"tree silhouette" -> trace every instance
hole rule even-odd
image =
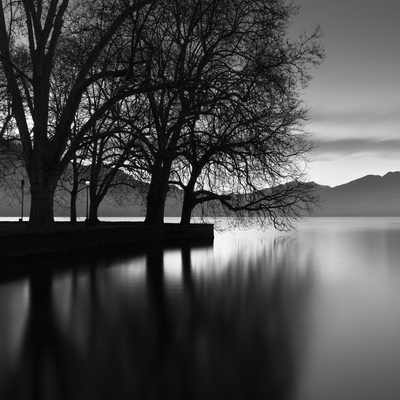
[[[143,159],[148,160],[149,190],[147,196],[147,223],[162,223],[168,184],[175,184],[184,189],[184,199],[182,223],[189,223],[192,209],[198,204],[215,199],[219,200],[225,209],[234,212],[260,212],[262,220],[272,219],[276,226],[286,226],[291,219],[300,215],[293,202],[306,209],[314,201],[309,185],[302,185],[305,156],[310,149],[301,126],[307,115],[306,110],[299,98],[299,92],[311,78],[308,72],[309,66],[316,66],[323,60],[324,52],[318,42],[321,32],[318,28],[308,36],[303,36],[296,42],[286,38],[289,22],[298,9],[279,1],[254,2],[250,1],[173,0],[157,2],[151,17],[143,24],[148,28],[142,39],[147,56],[146,77],[150,86],[160,85],[160,89],[149,91],[147,96],[150,112],[151,127],[141,138],[143,145]],[[261,190],[278,185],[282,190],[274,189],[274,195]]]
[[[7,0],[0,11],[0,57],[11,99],[16,122],[23,149],[23,155],[30,182],[31,194],[30,229],[46,231],[51,228],[53,221],[53,199],[58,180],[82,142],[87,132],[111,104],[126,96],[127,92],[135,91],[137,86],[126,80],[115,97],[104,104],[96,114],[87,119],[78,134],[73,137],[71,127],[82,100],[82,94],[93,82],[106,76],[125,77],[133,71],[128,58],[125,63],[110,65],[107,51],[112,47],[112,38],[125,38],[129,54],[136,51],[133,40],[118,34],[127,20],[132,21],[132,16],[152,1],[116,1],[111,4],[107,1],[101,0],[89,3],[71,3],[67,0],[51,0],[37,2],[27,1],[16,2]],[[51,105],[56,95],[60,93],[60,86],[65,90],[61,108],[54,114]],[[68,57],[74,57],[76,63],[61,63]],[[92,70],[96,64],[97,68],[95,75]],[[57,87],[57,93],[52,92],[53,87]],[[59,72],[64,68],[62,79]],[[73,79],[65,80],[65,76]]]

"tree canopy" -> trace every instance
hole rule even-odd
[[[182,223],[188,223],[196,206],[208,204],[204,209],[240,218],[258,217],[263,224],[272,222],[278,228],[285,228],[315,201],[305,173],[306,157],[311,148],[303,125],[308,112],[299,95],[311,78],[310,68],[320,64],[325,54],[319,42],[322,33],[319,28],[295,40],[288,37],[288,27],[299,9],[283,0],[124,0],[84,2],[79,0],[6,0],[0,13],[0,56],[3,89],[13,108],[8,108],[3,100],[1,109],[15,122],[15,135],[20,141],[31,193],[30,229],[47,230],[52,227],[54,193],[63,172],[78,154],[93,154],[83,163],[92,164],[93,193],[96,193],[94,170],[104,165],[110,172],[111,162],[93,163],[100,148],[113,160],[113,177],[121,168],[146,186],[146,223],[163,223],[165,200],[171,184],[183,189],[183,206]]]

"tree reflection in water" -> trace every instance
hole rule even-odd
[[[165,272],[165,260],[169,250],[154,245],[137,255],[108,261],[96,261],[61,272],[52,272],[51,266],[29,276],[29,314],[16,368],[3,372],[0,399],[17,399],[65,400],[74,399],[234,399],[291,399],[296,385],[298,350],[296,339],[301,333],[301,310],[311,282],[308,270],[300,271],[296,264],[296,245],[289,238],[262,241],[258,248],[246,251],[240,246],[222,261],[215,258],[213,247],[198,248],[188,245],[176,249],[169,261],[176,264],[177,276],[173,283]]]

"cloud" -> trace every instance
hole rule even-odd
[[[356,156],[368,153],[369,154],[374,154],[380,157],[392,157],[394,156],[398,158],[400,163],[400,139],[387,139],[379,140],[372,138],[353,138],[332,140],[316,138],[312,141],[314,146],[316,147],[315,154],[318,156]]]
[[[400,109],[385,110],[369,109],[359,110],[355,109],[349,110],[336,110],[316,109],[310,111],[311,123],[320,123],[332,125],[333,124],[348,125],[385,124],[391,124],[395,123],[397,127],[400,122]]]

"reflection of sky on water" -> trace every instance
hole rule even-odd
[[[289,259],[294,257],[295,243],[291,240],[276,238],[253,238],[248,246],[240,238],[227,253],[221,248],[185,246],[175,249],[150,248],[140,255],[90,263],[59,272],[44,270],[41,275],[29,277],[31,311],[17,366],[2,397],[8,400],[7,394],[18,394],[21,399],[29,399],[29,390],[34,387],[41,400],[52,399],[152,398],[156,399],[197,398],[263,399],[273,396],[289,400],[296,380],[296,351],[293,347],[291,324],[299,317],[299,306],[294,318],[290,307],[293,302],[298,304],[308,291],[301,288],[307,281],[306,276],[297,278]],[[21,393],[16,381],[26,380],[25,388]],[[60,396],[65,387],[69,394]]]
[[[167,250],[155,245],[134,255],[93,261],[59,271],[44,268],[20,281],[0,283],[0,398],[6,400],[39,398],[43,400],[152,398],[165,400],[178,398],[193,399],[215,398],[244,399],[314,400],[397,399],[400,395],[400,383],[397,377],[400,366],[400,234],[400,219],[317,219],[299,225],[298,231],[290,234],[250,232],[217,234],[213,247],[183,246]]]
[[[27,281],[25,280],[0,285],[0,381],[1,383],[3,371],[9,368],[13,368],[18,360],[20,355],[21,346],[25,332],[26,325],[29,308],[29,286]]]
[[[298,235],[299,245],[305,248],[312,248],[314,270],[313,275],[316,281],[312,295],[309,332],[312,345],[305,363],[300,400],[313,400],[324,399],[328,400],[373,399],[397,399],[400,395],[400,384],[397,373],[400,369],[400,254],[400,231],[397,218],[387,219],[342,219],[334,220],[316,220]]]
[[[164,278],[169,288],[169,290],[174,291],[176,290],[179,291],[183,283],[182,280],[183,274],[182,267],[183,269],[182,262],[182,256],[180,250],[164,250],[163,263]]]

